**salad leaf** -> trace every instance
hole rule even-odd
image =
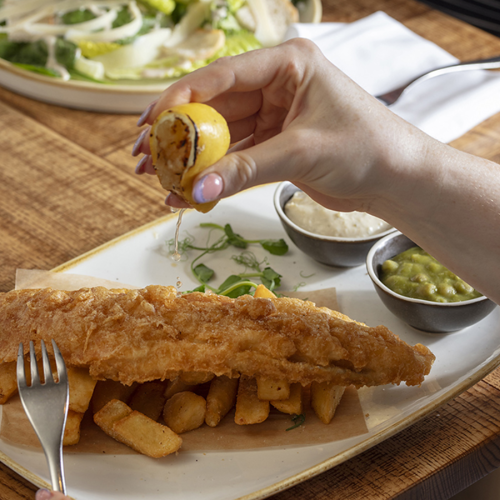
[[[280,278],[282,276],[269,267],[266,267],[263,272],[261,278],[262,283],[271,291],[280,286],[281,283]]]
[[[288,246],[282,238],[278,240],[262,240],[260,243],[263,248],[269,252],[274,255],[284,255],[288,250]]]
[[[169,15],[173,12],[176,7],[176,2],[173,0],[140,0],[140,3],[153,8],[162,13]]]
[[[19,48],[20,43],[11,41],[6,38],[0,38],[0,57],[11,62],[11,58],[15,55]]]
[[[61,20],[63,23],[68,25],[77,24],[89,21],[96,18],[96,16],[91,10],[87,9],[77,9],[79,10],[70,11],[65,13],[61,16]]]
[[[229,11],[230,12],[234,14],[235,13],[246,3],[246,0],[227,0],[227,4]]]
[[[61,64],[68,68],[72,68],[74,64],[78,47],[73,43],[69,41],[65,40],[61,38],[57,38],[56,41],[55,53],[57,61]]]
[[[228,293],[224,293],[224,292],[238,283],[247,283],[247,281],[242,279],[239,275],[231,275],[221,284],[218,290],[218,293],[223,294],[231,298],[236,298],[242,295],[248,294],[252,286],[250,285],[243,285],[235,288]]]
[[[183,16],[185,15],[187,11],[187,7],[188,3],[177,1],[174,9],[171,15],[172,22],[175,24],[178,24]]]
[[[205,283],[209,281],[213,276],[214,275],[214,271],[203,264],[200,264],[195,267],[194,267],[193,271],[199,280]]]
[[[11,53],[10,57],[3,57],[13,63],[23,64],[33,66],[45,66],[48,58],[48,52],[46,43],[40,40],[35,42],[25,43],[24,42],[14,43],[15,49],[11,46]]]
[[[227,34],[236,33],[242,30],[240,25],[233,14],[228,13],[225,18],[221,19],[213,25],[213,29],[219,29],[223,30]]]
[[[252,33],[244,30],[237,33],[230,33],[226,35],[226,41],[225,46],[206,62],[207,64],[221,57],[238,55],[242,53],[261,48],[262,46]]]
[[[248,246],[247,242],[243,239],[241,235],[234,233],[234,232],[230,224],[226,224],[224,227],[224,232],[225,232],[228,239],[229,244],[239,248],[243,248],[244,250]]]
[[[85,40],[80,40],[77,44],[81,51],[82,56],[87,58],[91,58],[111,52],[120,48],[122,44],[114,42],[97,42]]]
[[[27,64],[15,63],[14,64],[14,65],[22,69],[47,76],[54,77],[59,77],[59,73],[53,70],[47,68],[43,66],[36,66]]]
[[[117,16],[115,19],[112,24],[112,28],[118,28],[122,26],[130,23],[133,19],[132,15],[128,7],[124,6],[118,11]]]
[[[34,42],[10,42],[7,40],[0,40],[0,57],[1,57],[13,63],[31,66],[36,66],[45,67],[48,59],[48,51],[47,44],[42,40]],[[55,55],[58,62],[68,68],[72,68],[75,60],[77,48],[75,44],[60,38],[57,38],[55,48]],[[58,77],[58,74],[54,72]]]

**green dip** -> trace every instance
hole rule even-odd
[[[483,296],[473,288],[442,265],[425,251],[418,247],[413,247],[386,261],[382,264],[381,280],[387,287],[396,293],[407,297],[436,302],[447,303],[464,301]]]

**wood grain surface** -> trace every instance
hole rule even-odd
[[[135,161],[129,153],[139,132],[136,126],[137,116],[103,114],[72,110],[37,102],[0,88],[0,270],[0,291],[12,290],[16,268],[50,269],[169,212],[163,201],[165,194],[154,178],[134,175]],[[500,371],[497,370],[446,405],[397,435],[356,457],[312,479],[274,496],[275,500],[447,499],[500,465]],[[414,31],[439,45],[461,60],[500,55],[500,39],[410,0],[323,0],[324,21],[351,22],[381,9]],[[453,147],[500,162],[500,114],[490,118],[454,142]],[[0,463],[0,500],[17,500],[33,498],[36,487]]]

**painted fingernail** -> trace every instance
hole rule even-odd
[[[146,163],[150,157],[147,154],[140,159],[135,168],[135,173],[139,175],[141,175],[145,173],[145,169]]]
[[[204,203],[209,202],[214,200],[221,194],[223,187],[223,182],[221,177],[217,174],[208,174],[198,181],[194,187],[192,192],[193,198],[197,203]]]
[[[143,125],[146,121],[149,115],[156,104],[158,100],[156,100],[151,103],[148,106],[141,115],[138,120],[137,125],[139,127]]]
[[[136,140],[132,149],[132,156],[134,157],[138,155],[140,151],[140,148],[145,137],[149,132],[151,127],[147,127],[147,128],[143,130],[137,140]]]
[[[39,489],[36,493],[35,498],[35,500],[48,500],[52,498],[52,493],[48,490],[44,488],[43,489]]]

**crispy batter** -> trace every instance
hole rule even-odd
[[[50,347],[50,339],[54,338],[68,365],[88,367],[92,376],[99,379],[111,379],[127,384],[158,379],[172,379],[183,371],[203,371],[234,377],[241,375],[308,384],[313,381],[331,381],[338,385],[369,386],[405,382],[409,385],[420,385],[436,357],[422,344],[411,347],[383,326],[371,328],[328,309],[315,307],[313,303],[291,298],[264,299],[245,296],[235,299],[204,293],[178,294],[174,287],[150,286],[140,290],[110,290],[100,287],[68,292],[49,289],[12,291],[0,295],[0,361],[8,362],[16,359],[19,342],[23,342],[27,352],[30,339],[38,346],[42,338]]]

